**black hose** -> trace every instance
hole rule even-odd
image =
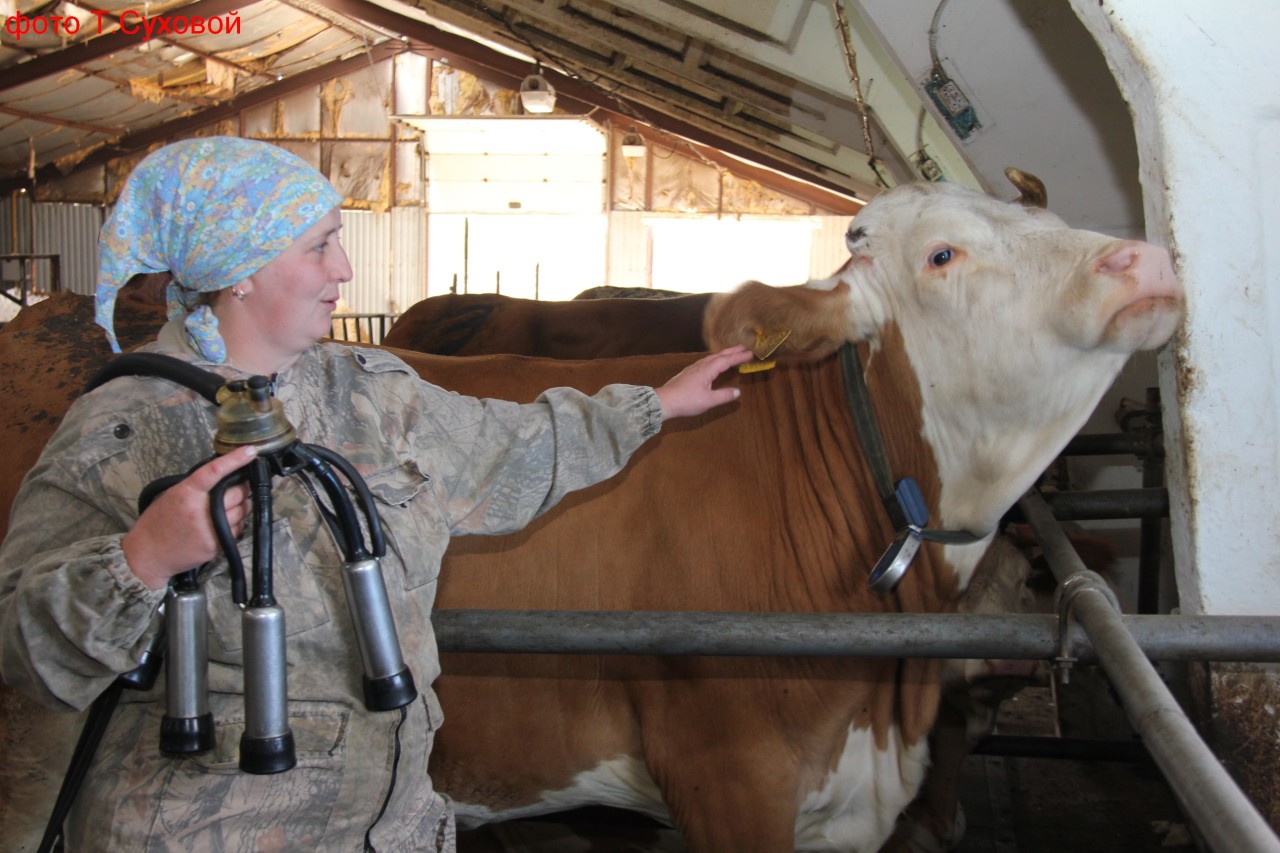
[[[129,375],[143,375],[164,378],[192,389],[216,405],[218,391],[227,381],[219,375],[176,358],[158,353],[128,353],[113,358],[90,379],[86,387],[87,393],[113,379]]]
[[[248,600],[245,570],[237,543],[226,517],[224,497],[226,489],[231,485],[244,481],[249,476],[244,468],[234,471],[224,477],[209,490],[209,504],[212,527],[221,548],[228,561],[228,574],[233,602],[239,605],[246,604]]]
[[[266,459],[257,456],[248,464],[252,503],[252,525],[253,537],[251,606],[266,607],[275,605],[273,590],[272,538],[273,503],[271,489],[271,473]]]
[[[379,559],[385,555],[385,540],[373,495],[364,479],[349,461],[332,450],[316,445],[307,445],[307,448],[317,456],[339,469],[351,484],[359,499],[361,511],[365,517],[370,537],[370,553]]]
[[[298,442],[289,449],[306,464],[306,469],[318,478],[330,500],[343,532],[340,542],[346,561],[351,562],[367,559],[370,553],[366,550],[353,503],[333,471],[333,467],[321,452],[321,448],[314,447]]]

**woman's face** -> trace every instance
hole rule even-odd
[[[240,287],[246,298],[240,304],[251,318],[259,343],[274,355],[290,358],[299,354],[320,338],[331,334],[331,318],[340,296],[339,286],[352,278],[352,270],[339,239],[341,224],[339,208],[335,208],[298,238],[291,246],[250,277]]]

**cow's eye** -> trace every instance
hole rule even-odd
[[[944,266],[953,260],[955,256],[954,250],[950,248],[944,248],[936,250],[932,253],[929,259],[930,265],[935,268]]]

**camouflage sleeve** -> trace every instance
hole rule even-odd
[[[93,477],[85,477],[67,467],[67,456],[75,446],[73,427],[56,435],[25,481],[14,503],[8,533],[0,549],[0,679],[38,700],[59,709],[83,709],[119,674],[133,669],[157,622],[156,611],[165,591],[149,589],[132,574],[119,545],[130,520],[122,517],[126,507],[109,497]]]
[[[410,449],[422,470],[430,472],[451,534],[494,534],[519,530],[570,492],[591,486],[618,473],[637,449],[662,426],[661,406],[652,387],[615,384],[589,395],[567,388],[550,389],[530,404],[465,397],[414,378],[418,384],[405,432],[413,437]]]

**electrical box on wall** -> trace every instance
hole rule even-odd
[[[962,141],[966,140],[982,127],[972,104],[959,87],[953,80],[940,71],[935,71],[924,82],[924,90],[941,113],[943,117]]]

